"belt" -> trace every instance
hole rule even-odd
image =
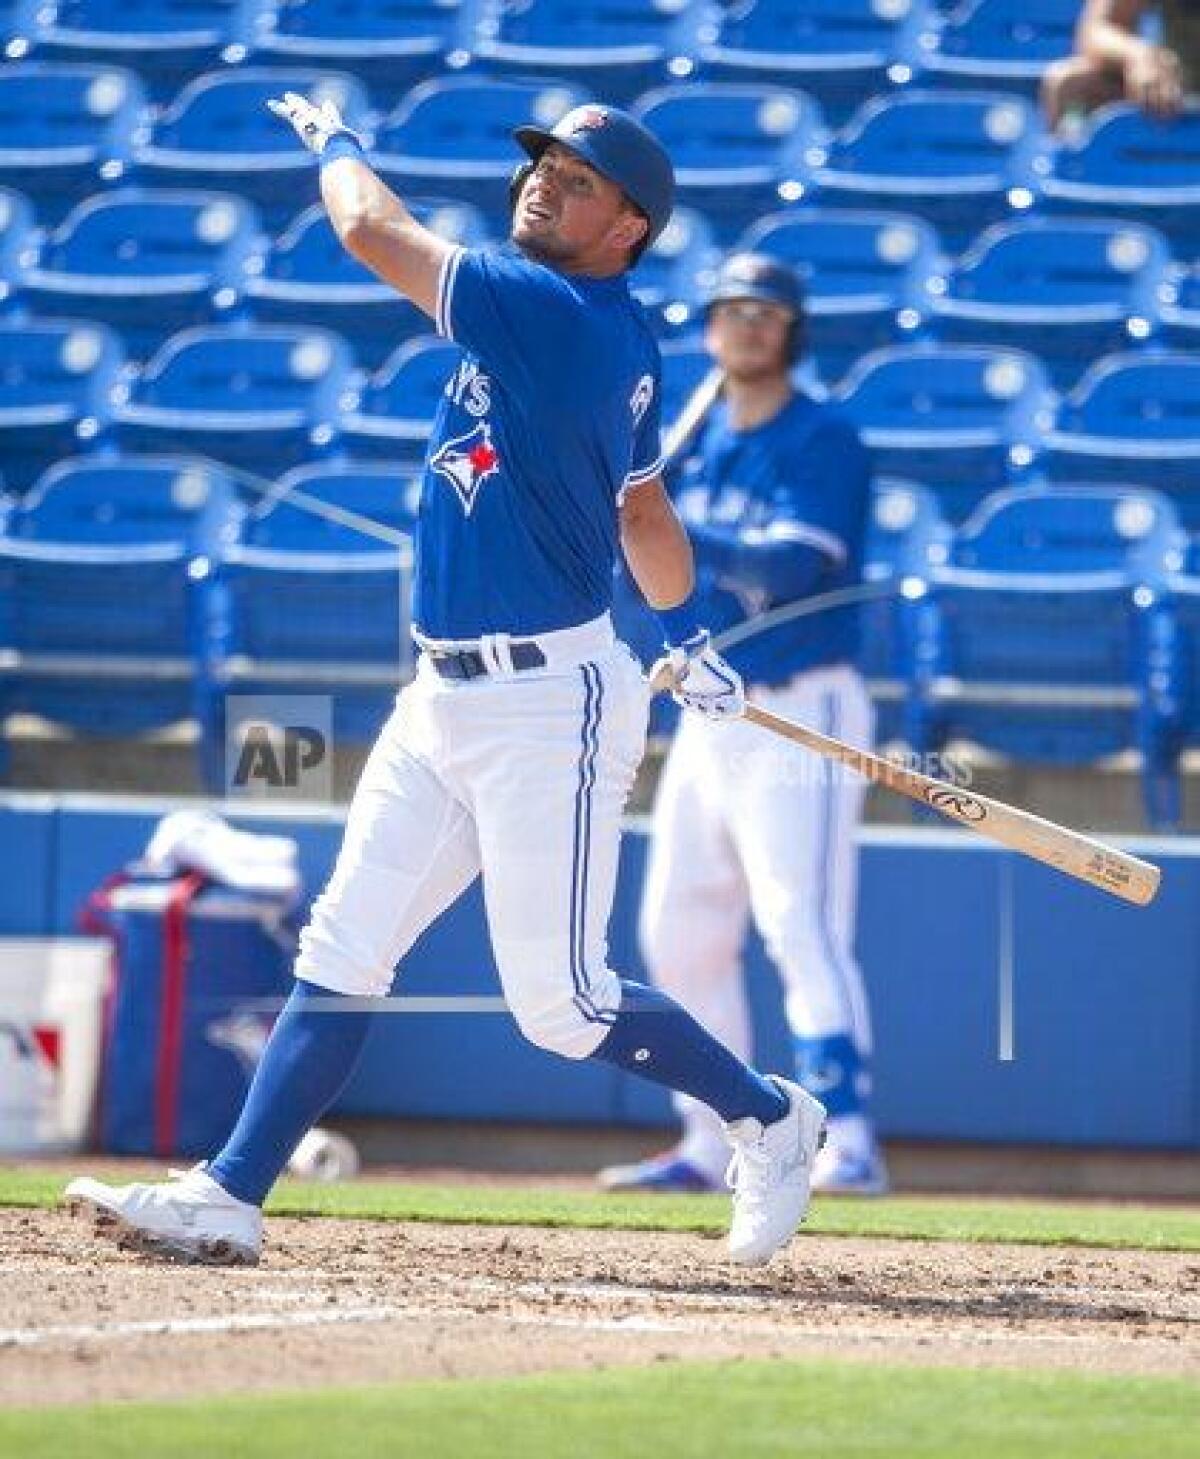
[[[425,648],[423,652],[433,668],[443,678],[455,680],[469,680],[492,673],[482,653],[476,649],[449,650],[445,649]],[[545,667],[547,661],[545,655],[535,642],[519,642],[510,645],[511,666],[514,672]]]

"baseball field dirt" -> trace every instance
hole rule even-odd
[[[5,1450],[3,1412],[120,1402],[228,1399],[240,1395],[515,1377],[585,1370],[645,1369],[675,1361],[794,1360],[928,1371],[941,1369],[1186,1380],[1200,1376],[1200,1251],[803,1234],[768,1269],[744,1270],[724,1262],[720,1239],[706,1234],[326,1217],[274,1216],[262,1265],[233,1270],[159,1264],[95,1238],[88,1225],[55,1208],[0,1208],[0,1454]],[[760,1452],[726,1445],[723,1454]]]

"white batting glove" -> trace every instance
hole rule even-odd
[[[680,645],[674,646],[651,669],[651,681],[667,673],[673,681],[672,698],[682,707],[712,719],[736,718],[744,713],[746,701],[742,677],[711,646],[711,634],[706,630],[701,630]]]
[[[360,147],[365,146],[361,137],[345,124],[337,106],[329,99],[317,105],[297,93],[287,91],[281,100],[272,99],[267,102],[268,109],[292,125],[304,146],[319,156],[332,138],[339,135],[348,137]]]

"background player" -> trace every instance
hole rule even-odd
[[[525,1036],[569,1058],[595,1057],[685,1092],[718,1110],[736,1150],[730,1256],[745,1263],[767,1260],[802,1220],[825,1110],[794,1083],[759,1076],[663,993],[623,981],[607,965],[607,927],[615,881],[621,813],[643,750],[649,690],[634,658],[614,637],[609,610],[618,537],[640,589],[661,609],[681,703],[704,714],[736,715],[744,705],[739,678],[713,651],[686,601],[693,586],[692,552],[659,477],[659,351],[623,275],[670,217],[672,166],[658,142],[628,115],[599,105],[573,110],[551,132],[530,127],[515,134],[531,161],[516,187],[512,245],[498,250],[456,248],[420,226],[372,170],[335,110],[290,94],[273,107],[321,159],[321,192],[338,236],[354,255],[421,307],[464,354],[444,393],[429,442],[417,530],[414,611],[421,661],[373,751],[352,804],[339,860],[302,936],[295,988],[273,1031],[235,1131],[211,1164],[167,1183],[113,1188],[85,1178],[68,1186],[67,1198],[125,1240],[197,1260],[256,1261],[261,1241],[261,1204],[298,1141],[339,1092],[357,1062],[372,1017],[366,1007],[389,991],[396,964],[424,929],[479,875],[503,992]]]
[[[798,1078],[826,1104],[830,1117],[827,1144],[818,1157],[813,1189],[877,1194],[887,1185],[885,1171],[866,1108],[870,1035],[866,998],[853,950],[856,886],[855,834],[865,790],[860,778],[807,751],[778,745],[746,724],[703,723],[689,716],[681,723],[660,780],[642,911],[642,948],[654,982],[684,1003],[717,1037],[745,1055],[751,1032],[740,962],[749,912],[784,980],[786,1014],[794,1036]],[[857,434],[843,416],[794,390],[789,373],[803,346],[801,285],[792,270],[766,256],[739,253],[724,263],[708,301],[707,346],[726,377],[723,394],[698,433],[674,496],[696,550],[700,600],[706,621],[716,630],[774,606],[852,584],[859,579],[868,508],[869,466]],[[852,743],[868,746],[874,719],[864,684],[856,669],[857,631],[852,609],[809,615],[754,638],[729,654],[756,702]],[[679,1148],[652,1160],[601,1172],[609,1188],[708,1189],[718,1186],[729,1154],[721,1127],[696,1101],[676,1096],[685,1131]]]

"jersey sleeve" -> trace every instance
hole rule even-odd
[[[439,278],[435,322],[438,333],[477,357],[487,369],[514,388],[538,384],[549,385],[561,379],[564,362],[570,355],[576,311],[563,281],[548,268],[500,250],[457,248],[446,256]]]
[[[760,542],[794,542],[817,550],[839,569],[860,563],[866,527],[871,472],[868,455],[854,427],[842,417],[831,416],[817,424],[787,466],[774,493],[768,520],[753,534]]]
[[[661,376],[657,371],[641,376],[630,404],[636,418],[630,468],[625,478],[620,494],[621,499],[630,490],[654,479],[661,474],[664,464],[661,447]]]

